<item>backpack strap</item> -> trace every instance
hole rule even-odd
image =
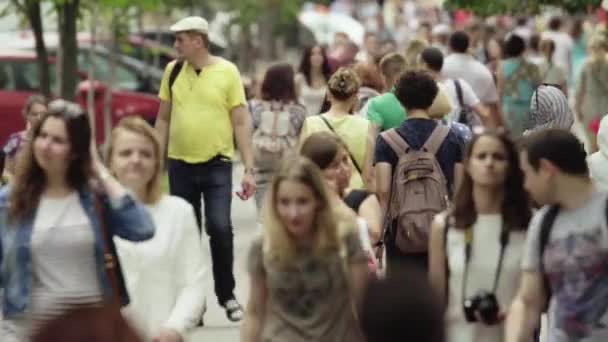
[[[546,298],[546,306],[544,312],[548,308],[550,299],[552,295],[550,284],[548,277],[545,272],[543,259],[544,251],[549,240],[551,232],[553,226],[560,209],[559,205],[552,205],[549,209],[545,214],[542,219],[540,226],[539,247],[539,258],[540,266],[539,268],[542,274],[543,283],[543,287],[545,292]]]
[[[444,304],[446,312],[449,300],[449,281],[451,274],[449,266],[449,262],[447,248],[447,243],[449,230],[452,223],[452,216],[448,213],[446,213],[443,234],[443,239],[444,261],[445,268],[444,271],[445,278],[444,297]]]
[[[169,92],[172,99],[172,87],[174,84],[177,78],[183,67],[184,62],[181,60],[177,60],[173,67],[169,76],[169,84],[168,82],[169,88]]]
[[[438,122],[435,128],[423,146],[429,153],[436,154],[439,149],[441,145],[447,137],[450,131],[450,128],[439,123]]]
[[[463,109],[464,109],[464,104],[462,88],[460,83],[458,79],[454,79],[453,81],[457,95],[458,100],[460,108]]]
[[[395,129],[390,129],[380,134],[385,141],[393,150],[398,156],[405,154],[411,148],[408,144],[399,134]]]

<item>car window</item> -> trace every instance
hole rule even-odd
[[[121,46],[121,52],[131,57],[150,65],[163,69],[167,64],[175,59],[171,54],[163,51],[168,48],[165,47],[161,49],[149,47],[131,42],[130,42]],[[158,53],[158,60],[156,60],[156,56]],[[155,65],[157,61],[158,65]]]
[[[9,62],[5,61],[1,61],[0,64],[0,89],[3,90],[15,90],[13,74],[10,68]]]
[[[12,75],[13,79],[12,90],[23,91],[40,92],[40,74],[38,66],[35,60],[26,60],[22,61],[12,61],[13,72]],[[49,64],[51,92],[56,94],[58,89],[57,88],[55,64]]]
[[[138,89],[139,83],[139,79],[136,73],[118,64],[116,70],[116,81],[115,86],[122,89],[125,89],[134,91]],[[111,73],[110,72],[110,62],[108,56],[95,53],[95,68],[94,75],[95,79],[108,83],[110,82]],[[88,50],[81,50],[78,55],[79,69],[86,72],[89,68],[91,59]]]

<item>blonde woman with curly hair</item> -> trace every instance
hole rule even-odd
[[[370,129],[370,124],[368,120],[357,115],[351,115],[352,109],[357,107],[358,99],[357,97],[361,83],[356,73],[350,68],[341,68],[333,74],[328,83],[328,90],[327,97],[331,105],[328,111],[320,115],[308,117],[304,122],[300,137],[301,143],[310,135],[317,132],[335,132],[348,148],[349,157],[355,171],[350,180],[350,189],[364,189],[368,183],[371,163],[373,144],[373,133]]]
[[[331,199],[321,172],[313,162],[305,158],[286,161],[279,170],[267,194],[262,235],[252,243],[248,261],[251,278],[251,291],[241,332],[241,342],[273,341],[278,342],[329,341],[336,342],[363,342],[356,319],[360,296],[365,286],[368,271],[366,261],[359,237],[355,214],[348,209]]]

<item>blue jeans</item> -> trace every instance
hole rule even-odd
[[[234,258],[233,231],[231,219],[232,184],[232,162],[227,158],[219,156],[203,163],[190,164],[180,160],[170,159],[168,163],[170,191],[172,195],[179,196],[193,205],[200,233],[201,227],[201,193],[204,199],[205,229],[209,238],[216,297],[221,305],[234,297],[235,282],[233,270]]]

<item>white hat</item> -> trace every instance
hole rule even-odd
[[[451,31],[449,26],[445,24],[439,24],[435,26],[432,31],[432,35],[436,36],[439,35],[446,35],[450,34],[450,30]]]
[[[208,22],[204,18],[197,16],[193,16],[182,19],[170,27],[170,31],[175,32],[192,31],[196,31],[204,34],[208,34]]]

